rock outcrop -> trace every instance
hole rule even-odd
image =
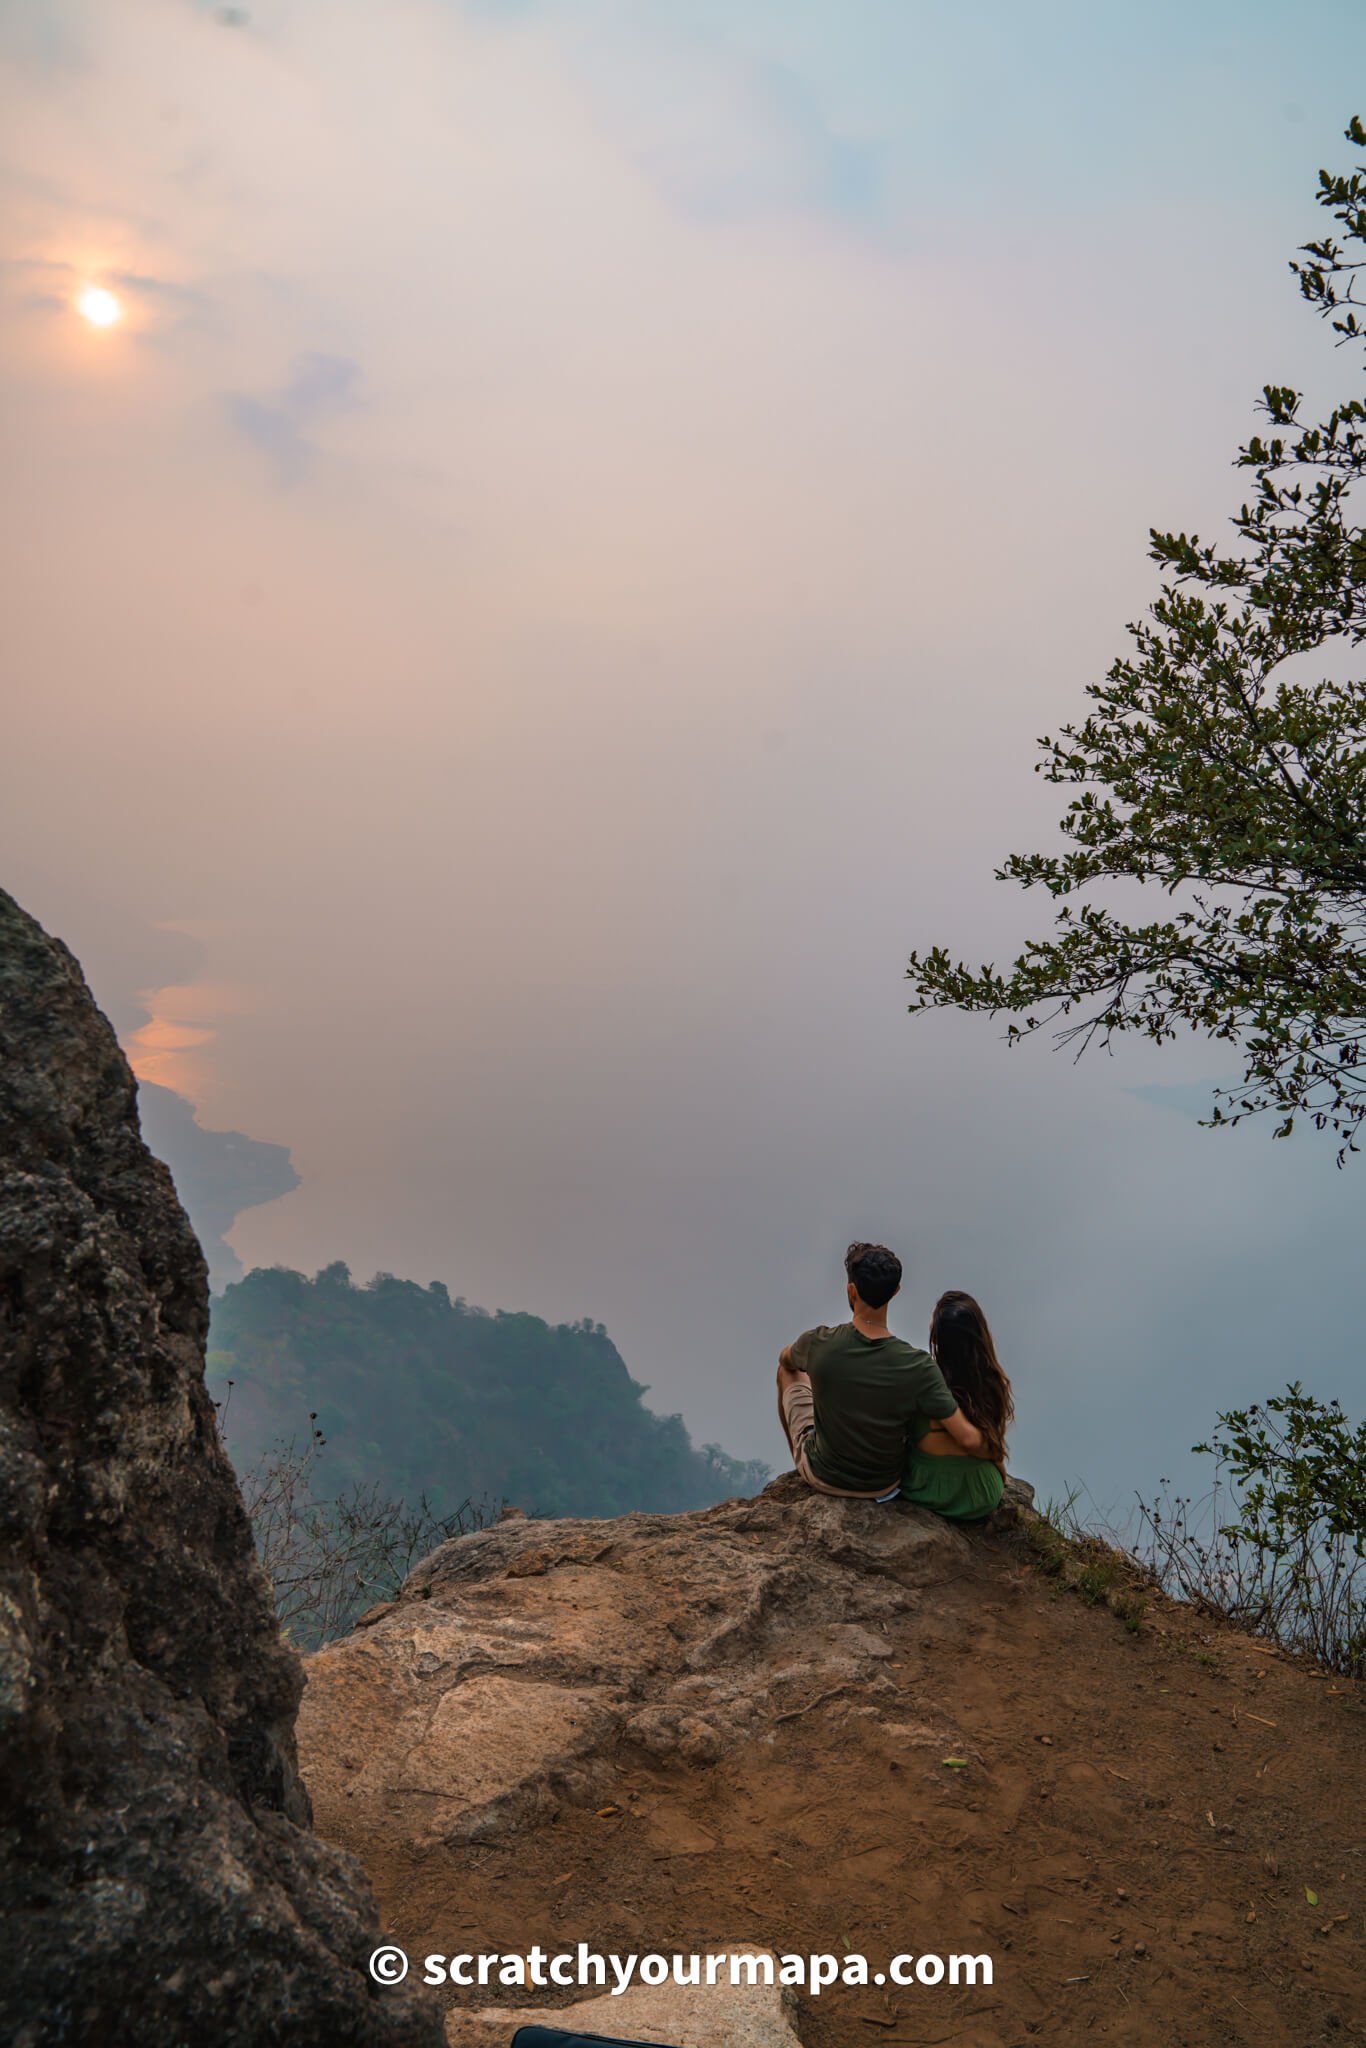
[[[1366,1837],[1360,1689],[1316,1675],[1172,1602],[1104,1545],[1065,1545],[1015,1498],[993,1529],[960,1533],[921,1509],[820,1498],[790,1474],[756,1497],[685,1515],[574,1523],[513,1518],[442,1546],[354,1634],[309,1657],[298,1741],[321,1832],[362,1856],[415,1973],[430,1958],[513,1957],[509,1975],[441,1977],[449,2048],[500,2048],[521,2020],[556,2018],[592,2034],[705,2044],[837,2048],[880,2038],[1011,2048],[1031,2039],[1279,2048],[1347,2036],[1360,2001],[1360,1885],[1353,1844]],[[627,1992],[520,1970],[532,1947],[571,1956],[579,1944],[621,1960],[756,1952],[867,1960],[838,1983],[741,2008],[728,1990],[642,1974]],[[888,1974],[892,1958],[913,1954],[932,1965],[926,1978]],[[971,1965],[961,1979],[935,1977],[946,1956]]]
[[[888,1623],[913,1610],[922,1591],[951,1578],[968,1553],[966,1538],[931,1513],[821,1497],[790,1476],[755,1498],[681,1516],[630,1515],[604,1522],[511,1520],[444,1544],[412,1573],[398,1601],[374,1610],[354,1635],[311,1656],[299,1731],[321,1828],[364,1853],[401,1838],[415,1849],[497,1839],[564,1806],[590,1807],[607,1797],[620,1748],[703,1767],[814,1707],[884,1720],[897,1706]],[[944,1725],[903,1730],[907,1741],[943,1750]]]
[[[378,1916],[360,1865],[311,1833],[309,1803],[296,1772],[293,1726],[301,1685],[299,1661],[281,1640],[202,1375],[208,1304],[204,1261],[167,1174],[139,1138],[134,1080],[70,953],[0,893],[0,1903],[8,1935],[0,1986],[0,2039],[28,2048],[59,2044],[280,2044],[412,2048],[438,2039],[435,2018],[416,1993],[374,1988],[365,1970]]]

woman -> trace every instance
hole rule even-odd
[[[982,1434],[983,1448],[976,1454],[963,1451],[938,1423],[927,1419],[913,1431],[898,1497],[926,1506],[954,1521],[984,1520],[998,1505],[1004,1489],[1006,1431],[1015,1414],[1010,1382],[999,1363],[986,1319],[975,1298],[958,1290],[943,1294],[933,1312],[928,1346],[960,1408]]]

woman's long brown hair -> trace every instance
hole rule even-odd
[[[1015,1412],[1010,1381],[998,1361],[988,1323],[977,1301],[964,1291],[952,1290],[942,1294],[932,1315],[929,1347],[965,1415],[980,1431],[991,1460],[1004,1466],[1006,1455],[1006,1434]]]

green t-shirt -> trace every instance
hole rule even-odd
[[[807,1330],[790,1348],[791,1366],[810,1374],[816,1427],[806,1440],[806,1455],[812,1473],[825,1484],[853,1491],[873,1492],[899,1483],[909,1442],[924,1434],[930,1421],[950,1416],[959,1406],[931,1355],[894,1336],[871,1340],[850,1323]]]

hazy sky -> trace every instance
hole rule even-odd
[[[1076,710],[1150,596],[1149,524],[1216,529],[1240,495],[1228,463],[1264,382],[1357,377],[1298,299],[1284,262],[1319,226],[1313,184],[1366,92],[1366,17],[1354,0],[1146,0],[1127,5],[898,0],[269,0],[230,10],[175,0],[8,0],[0,9],[0,444],[5,504],[0,843],[5,885],[77,950],[144,1074],[196,1102],[202,1122],[289,1146],[302,1186],[237,1224],[242,1260],[440,1278],[475,1302],[604,1321],[654,1402],[738,1453],[777,1458],[771,1372],[783,1340],[842,1311],[840,1255],[852,1235],[886,1238],[910,1263],[899,1327],[917,1337],[942,1286],[978,1292],[1018,1385],[1015,1465],[1051,1490],[1079,1477],[1108,1510],[1173,1469],[1216,1411],[1300,1376],[1321,1393],[1358,1393],[1364,1164],[1337,1174],[1331,1144],[1200,1132],[1182,1089],[1230,1065],[1196,1044],[1073,1067],[1039,1045],[1009,1054],[988,1022],[906,1017],[905,954],[925,942],[1004,959],[1039,913],[990,877],[1005,851],[1047,841],[1060,801],[1031,771],[1034,737]],[[116,293],[126,318],[99,330],[72,303],[91,284]]]

